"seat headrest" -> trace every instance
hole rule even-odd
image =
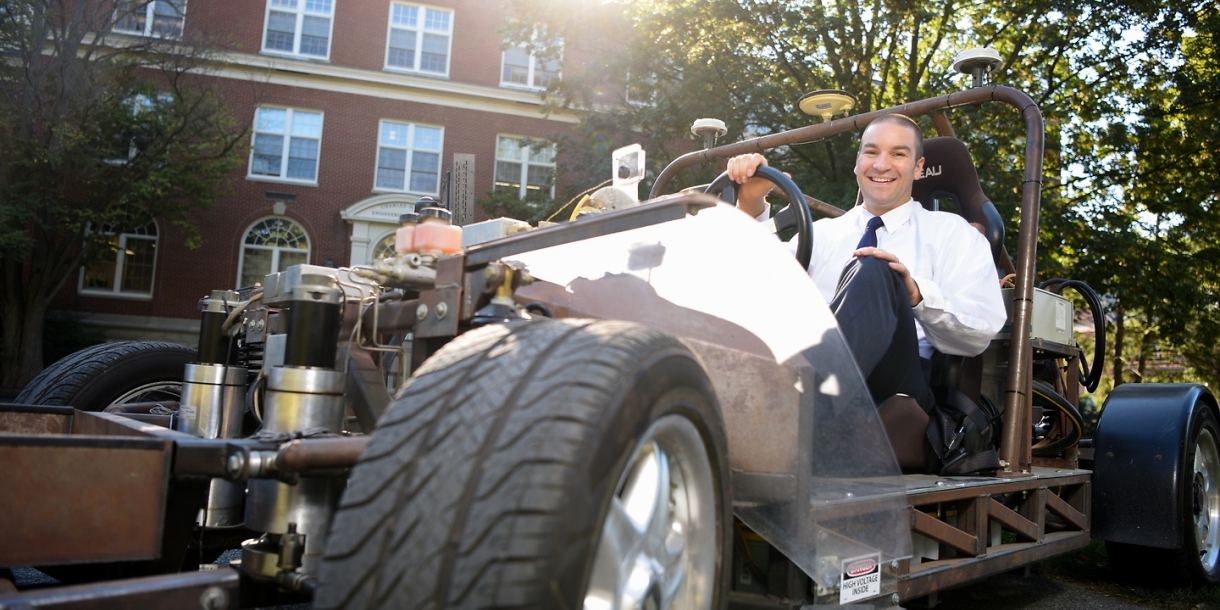
[[[988,199],[979,185],[977,172],[970,154],[964,143],[955,137],[937,137],[924,140],[924,166],[922,174],[913,184],[913,197],[927,208],[931,208],[935,199],[949,195],[958,203],[960,214],[971,222],[984,222],[983,205]]]
[[[924,140],[924,165],[922,175],[915,180],[912,187],[912,197],[926,208],[933,209],[934,200],[952,198],[957,204],[957,212],[969,222],[983,228],[983,233],[991,245],[994,257],[998,265],[1007,258],[1004,249],[1004,229],[1002,219],[995,207],[982,190],[978,180],[978,175],[970,153],[962,141],[954,137],[937,137]]]

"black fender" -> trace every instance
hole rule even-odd
[[[1181,517],[1185,495],[1180,487],[1190,482],[1183,480],[1183,463],[1196,406],[1200,402],[1216,412],[1216,400],[1204,386],[1196,384],[1152,384],[1128,383],[1113,389],[1104,404],[1094,440],[1094,469],[1092,483],[1092,538],[1102,540],[1158,548],[1180,548],[1183,543],[1184,527]]]

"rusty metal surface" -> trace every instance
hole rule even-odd
[[[1006,545],[1002,548],[991,547],[986,557],[950,559],[928,565],[913,566],[911,573],[899,579],[898,589],[899,599],[904,601],[925,596],[937,591],[970,583],[1029,564],[1087,546],[1091,540],[1087,532],[1057,532],[1046,536],[1041,542],[1016,543]]]
[[[294,440],[285,444],[279,449],[276,461],[278,467],[282,472],[303,473],[316,470],[329,470],[353,467],[371,439],[368,435],[359,437],[307,439]]]
[[[72,419],[76,409],[66,406],[23,405],[19,404],[0,404],[0,433],[25,434],[67,434],[72,432]]]
[[[340,348],[340,353],[346,355],[347,359],[348,374],[346,378],[347,395],[352,409],[358,421],[362,431],[369,432],[374,429],[377,421],[386,410],[391,400],[381,369],[373,362],[372,353],[349,345]]]
[[[4,490],[0,500],[0,566],[61,564],[70,562],[151,559],[159,554],[168,479],[170,442],[148,438],[112,438],[70,435],[24,437],[0,436],[0,489]]]
[[[36,413],[5,411],[0,411],[0,432],[14,434],[65,434],[70,431],[71,415],[62,413]]]
[[[119,414],[100,412],[78,412],[73,416],[72,433],[80,435],[119,436],[154,438],[168,441],[187,440],[196,439],[197,437],[160,426],[139,421]]]
[[[978,537],[966,533],[959,529],[913,508],[911,512],[912,518],[911,530],[916,533],[922,534],[939,541],[969,555],[979,555],[977,549]]]
[[[1078,485],[1090,482],[1091,472],[1081,470],[1063,470],[1043,468],[1035,468],[1033,472],[1018,478],[958,477],[938,477],[930,475],[907,475],[903,476],[908,488],[908,501],[915,505],[923,505],[938,502],[948,502],[986,495],[1004,494],[1032,490],[1040,488]]]
[[[121,413],[115,413],[131,420],[166,428],[170,429],[174,428],[177,420],[177,414],[162,415],[158,415],[146,413]]]
[[[941,545],[941,559],[928,559],[936,556],[927,554],[923,563],[906,560],[901,562],[899,592],[903,601],[939,590],[959,586],[1036,561],[1088,545],[1090,541],[1088,501],[1090,494],[1090,474],[1086,471],[1036,468],[1022,478],[976,478],[908,476],[908,498],[912,508],[912,530]],[[989,528],[992,523],[1000,524],[1003,531],[1017,534],[1021,542],[1005,542],[1003,536],[994,536]],[[1059,526],[1065,530],[1048,532],[1047,512],[1052,512],[1063,518]],[[962,556],[944,559],[945,548],[957,549]],[[1017,506],[1007,506],[997,499],[1004,497],[1017,500]]]
[[[368,307],[363,311],[361,323],[366,331],[377,335],[388,333],[410,332],[415,325],[417,308],[419,303],[416,299],[406,299],[404,300],[390,300],[378,303],[376,307]]]
[[[33,590],[16,594],[0,593],[0,610],[36,609],[83,610],[122,610],[126,609],[171,610],[202,608],[209,610],[222,610],[241,607],[240,580],[238,572],[234,568],[208,571],[182,573],[92,584]]]

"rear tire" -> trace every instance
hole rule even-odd
[[[70,406],[83,411],[101,411],[111,404],[165,400],[176,401],[180,398],[185,365],[196,360],[196,350],[179,344],[151,341],[130,341],[95,345],[66,356],[45,369],[24,388],[13,401],[18,404]]]
[[[1106,542],[1110,566],[1121,576],[1143,582],[1181,586],[1211,586],[1220,582],[1220,425],[1209,407],[1201,402],[1194,405],[1186,452],[1179,471],[1181,478],[1181,514],[1173,516],[1182,522],[1184,538],[1181,548],[1175,549],[1152,548],[1120,543]]]
[[[667,335],[625,322],[528,321],[474,330],[451,342],[421,367],[380,422],[352,476],[329,534],[314,604],[316,608],[582,608],[587,600],[642,599],[658,608],[719,608],[726,603],[731,525],[726,444],[714,393],[702,367],[681,343]]]

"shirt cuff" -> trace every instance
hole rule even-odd
[[[761,222],[765,221],[769,219],[771,215],[771,207],[769,203],[764,200],[763,211],[758,215],[754,217],[755,220]]]
[[[912,309],[918,319],[919,314],[927,310],[932,310],[943,311],[946,307],[945,297],[938,285],[933,281],[915,276],[911,276],[919,288],[922,300]]]

